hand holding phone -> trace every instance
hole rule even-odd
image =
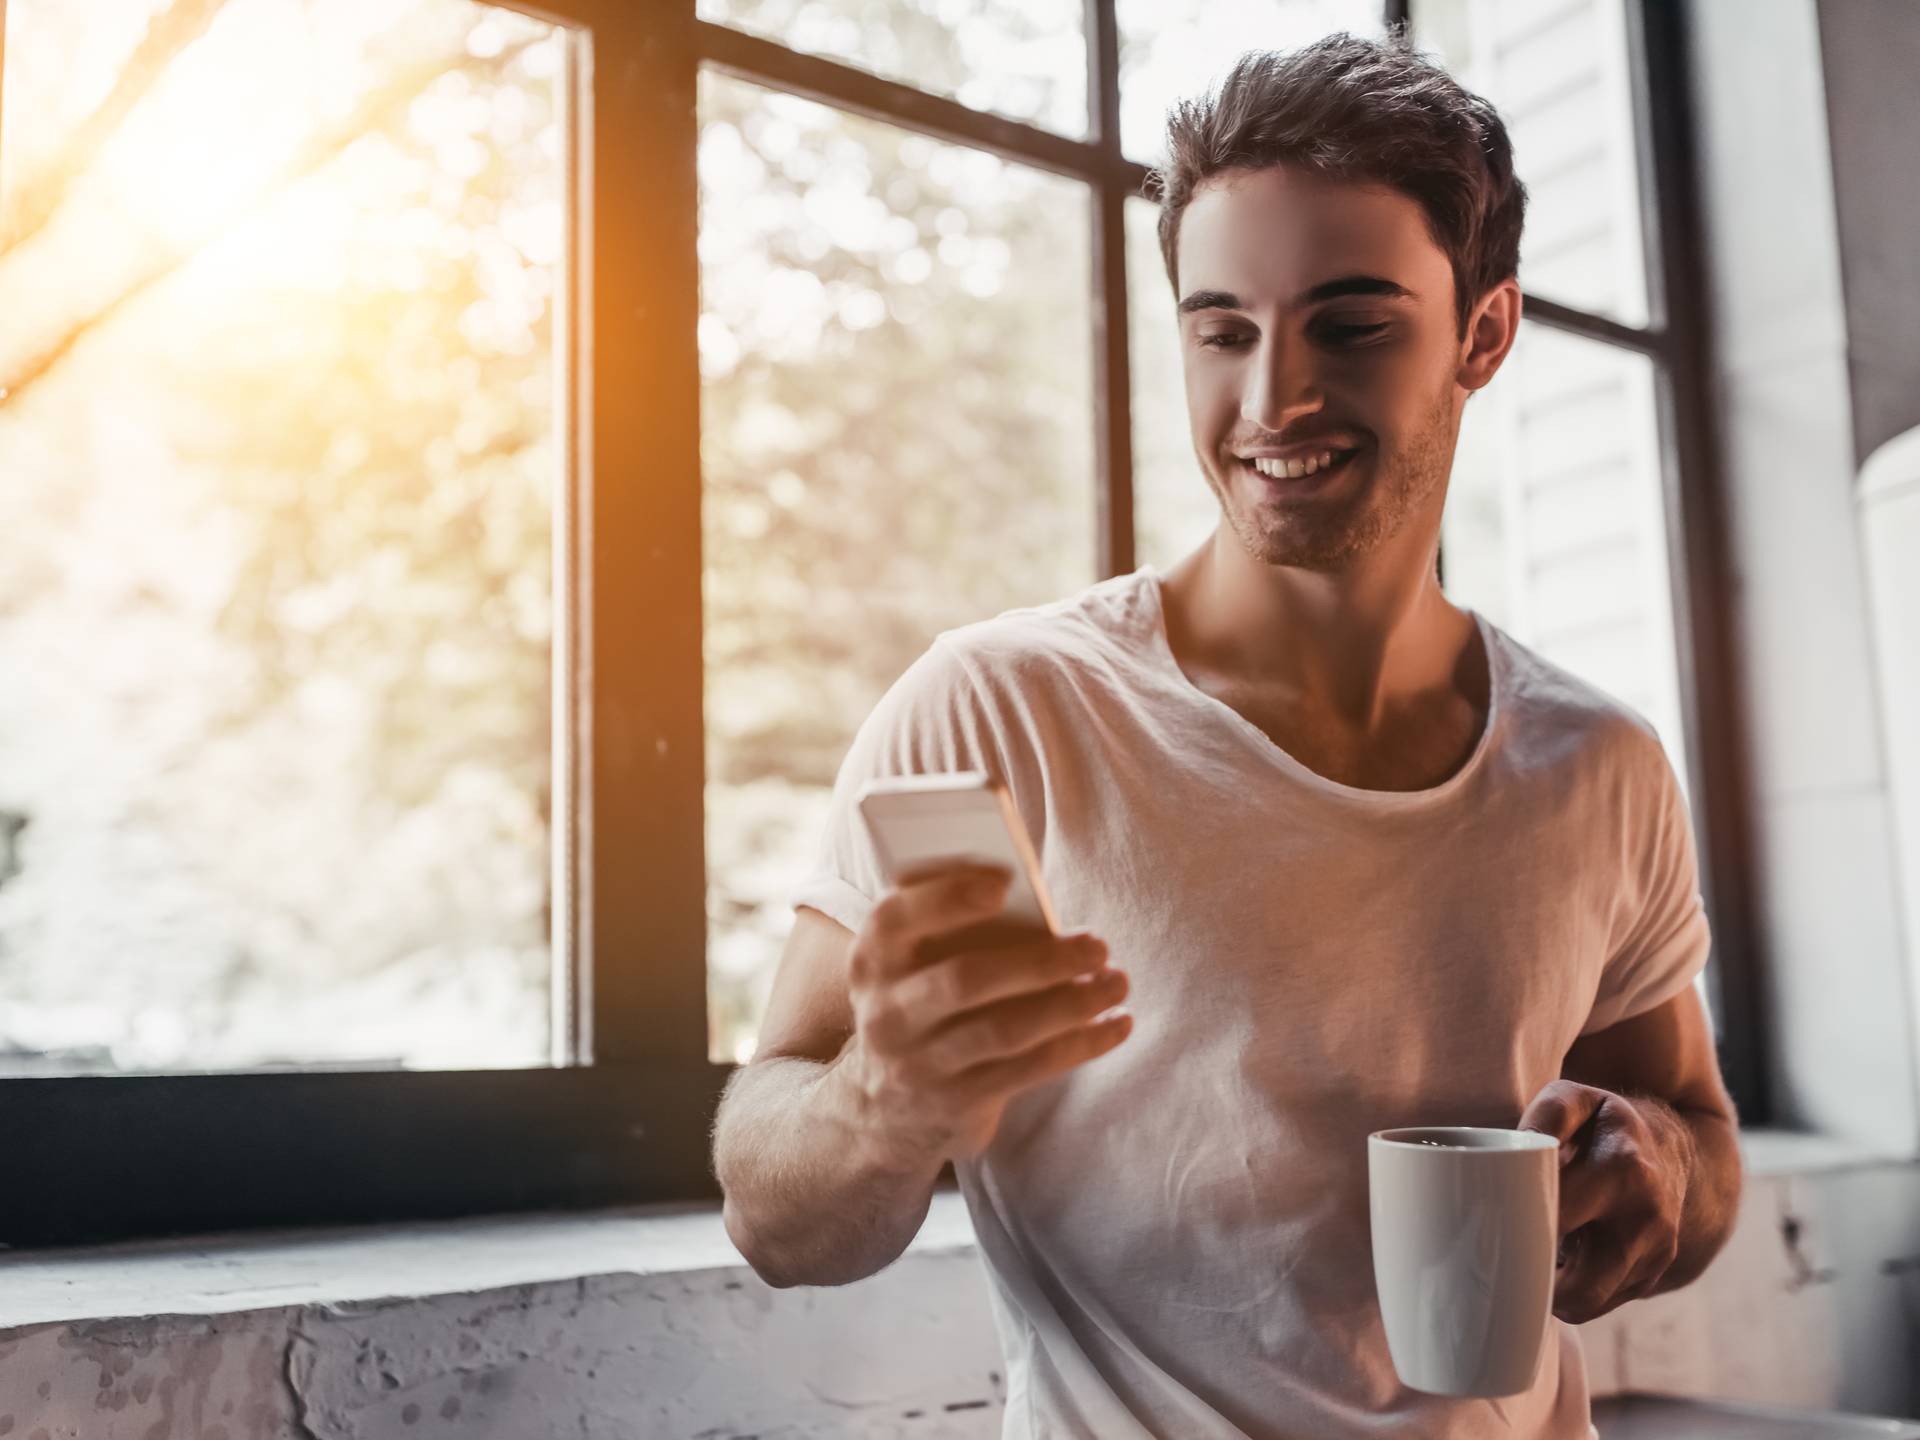
[[[879,901],[852,947],[849,982],[857,1030],[844,1059],[883,1140],[914,1156],[973,1157],[989,1144],[1011,1096],[1108,1052],[1131,1032],[1131,1016],[1123,1010],[1103,1015],[1126,996],[1126,974],[1106,963],[1106,943],[1085,932],[1061,935],[1040,877],[1038,863],[1003,785],[978,772],[872,781],[859,802],[894,887]]]

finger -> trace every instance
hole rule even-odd
[[[1641,1248],[1612,1227],[1595,1225],[1584,1229],[1571,1249],[1569,1263],[1556,1276],[1554,1314],[1569,1323],[1583,1323],[1613,1307],[1615,1299],[1642,1258]]]
[[[1573,1139],[1605,1101],[1608,1092],[1563,1079],[1556,1079],[1545,1086],[1526,1108],[1517,1127],[1522,1130],[1532,1130],[1552,1135],[1561,1142],[1560,1160],[1564,1166],[1571,1157]]]
[[[1619,1175],[1606,1165],[1583,1155],[1564,1167],[1560,1174],[1559,1233],[1564,1236],[1604,1216],[1617,1207],[1622,1189]]]
[[[966,1104],[976,1105],[1035,1086],[1106,1054],[1125,1040],[1132,1030],[1134,1016],[1122,1009],[1055,1037],[1018,1055],[968,1068],[954,1079]]]
[[[928,1036],[921,1047],[921,1059],[939,1074],[955,1075],[975,1065],[1018,1055],[1062,1034],[1082,1026],[1124,998],[1129,983],[1122,972],[1112,971],[1052,987],[1038,994],[1001,1001],[951,1019]]]
[[[997,949],[962,953],[926,966],[900,981],[895,993],[897,1003],[919,1029],[926,1029],[961,1012],[1012,997],[1038,992],[1098,969],[1108,954],[1106,943],[1091,935],[1079,934],[1024,943]]]
[[[1011,872],[1003,867],[968,865],[918,872],[882,897],[869,916],[865,931],[884,966],[897,971],[909,967],[916,948],[922,941],[999,914],[1012,880]]]

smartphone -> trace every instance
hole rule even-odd
[[[1041,878],[1039,859],[1004,783],[979,770],[950,773],[886,777],[866,782],[856,800],[889,880],[897,885],[924,872],[958,864],[992,864],[1010,870],[1012,878],[1001,915],[922,945],[926,958],[1020,942],[1042,934],[1059,934],[1059,923]]]

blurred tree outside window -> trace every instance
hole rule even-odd
[[[1069,593],[1095,578],[1089,204],[1086,186],[710,72],[700,90],[702,440],[710,1050],[717,1061],[749,1058],[779,951],[792,924],[791,890],[813,861],[836,768],[859,721],[940,630]]]
[[[1088,106],[1084,0],[697,0],[698,18],[759,35],[801,52],[821,56],[983,110],[1078,138],[1087,132]]]
[[[0,584],[0,1074],[323,1068],[505,1068],[549,1063],[552,534],[558,480],[553,310],[566,232],[559,99],[564,37],[554,26],[464,0],[87,0],[12,0],[7,6],[0,195],[0,464],[8,532]]]

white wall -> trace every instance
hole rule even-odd
[[[1717,389],[1722,412],[1735,630],[1746,678],[1756,800],[1755,877],[1770,1077],[1778,1124],[1847,1137],[1890,1153],[1913,1154],[1920,1136],[1910,985],[1902,934],[1881,716],[1852,492],[1855,471],[1846,320],[1815,0],[1767,0],[1756,4],[1693,3],[1695,89]]]

